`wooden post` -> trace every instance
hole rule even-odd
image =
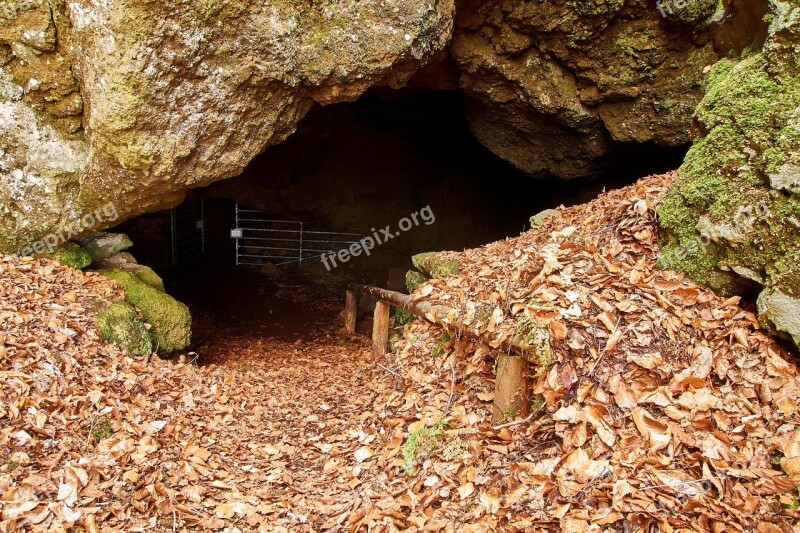
[[[373,333],[373,357],[376,359],[384,356],[388,345],[389,319],[390,308],[389,304],[381,301],[377,301],[374,314]]]
[[[524,357],[503,354],[496,357],[496,374],[495,395],[493,409],[493,416],[494,424],[507,422],[511,419],[528,416],[530,404],[528,396],[528,382],[527,378],[528,362]]]
[[[356,330],[358,299],[354,290],[346,290],[346,297],[345,322],[345,329],[348,334],[354,334]]]

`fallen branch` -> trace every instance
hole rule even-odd
[[[520,420],[493,426],[492,429],[496,431],[501,429],[515,426],[523,424],[533,419],[537,412],[533,412],[525,418]]]
[[[391,374],[401,379],[405,379],[403,376],[396,372],[383,365],[379,364],[377,364],[377,366]]]

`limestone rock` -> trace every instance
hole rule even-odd
[[[758,299],[759,320],[765,327],[781,336],[791,339],[796,345],[800,346],[800,298],[795,298],[787,295],[778,290],[771,289],[763,291]]]
[[[417,288],[429,279],[422,273],[415,270],[409,270],[406,274],[405,278],[406,282],[406,289],[409,294],[413,293]]]
[[[345,0],[331,3],[241,0],[172,2],[21,0],[0,15],[0,250],[13,252],[94,212],[100,206],[113,203],[122,219],[179,204],[187,190],[239,174],[256,154],[288,137],[312,105],[354,100],[371,86],[402,87],[430,58],[448,46],[452,33],[454,6],[452,0],[421,2],[409,0]],[[105,220],[95,231],[113,225]]]
[[[796,65],[800,50],[800,7],[794,2],[776,1],[771,4],[763,45],[758,49],[760,31],[747,32],[755,39],[752,47],[743,49],[741,57],[729,57],[716,64],[708,75],[706,94],[695,113],[695,141],[680,171],[680,178],[665,195],[658,210],[660,224],[665,231],[662,245],[661,266],[686,272],[696,280],[722,293],[741,293],[741,276],[758,282],[765,290],[760,299],[760,313],[766,325],[785,332],[797,327],[788,318],[789,301],[800,297],[800,201],[797,170],[800,166],[800,75]],[[796,329],[789,333],[797,340]]]
[[[708,30],[708,18],[717,2],[697,0],[699,10],[687,19],[668,24],[652,3],[596,0],[577,2],[550,2],[461,0],[459,7],[452,52],[462,72],[461,87],[466,93],[468,117],[475,136],[491,150],[531,176],[554,174],[565,179],[591,175],[599,171],[602,156],[608,153],[614,141],[678,146],[687,143],[693,109],[702,96],[702,69],[715,60]]]
[[[419,254],[412,257],[412,262],[415,268],[422,272],[431,278],[436,279],[441,279],[460,274],[459,264],[455,261],[447,258],[436,252],[429,252],[427,253]]]
[[[557,209],[547,209],[537,214],[530,218],[531,229],[536,229],[540,227],[545,223],[547,219],[557,217],[560,215],[560,211]]]
[[[116,254],[133,246],[133,242],[124,234],[101,232],[90,236],[81,240],[82,247],[91,255],[93,262],[98,262],[109,258]]]
[[[95,266],[99,269],[110,269],[120,267],[126,267],[139,264],[133,255],[127,252],[119,252],[97,262]]]
[[[126,300],[140,310],[145,322],[151,326],[150,335],[154,346],[159,354],[168,354],[188,347],[191,340],[191,315],[187,307],[162,291],[139,278],[135,273],[121,269],[100,271],[101,274],[118,283],[124,288]]]

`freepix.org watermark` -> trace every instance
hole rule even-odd
[[[371,227],[373,234],[351,244],[349,248],[342,249],[337,252],[324,253],[320,257],[328,272],[340,264],[346,263],[351,259],[362,254],[369,256],[374,248],[400,236],[404,232],[408,231],[422,224],[429,226],[435,223],[436,218],[430,206],[427,206],[398,221],[399,231],[393,231],[391,224],[380,230]]]
[[[84,233],[89,231],[99,224],[107,222],[113,222],[117,220],[119,216],[117,209],[113,203],[109,203],[98,209],[93,213],[86,214],[76,221],[68,224],[60,231],[48,235],[21,250],[19,255],[24,256],[30,256],[47,252],[51,253],[60,246]]]
[[[734,215],[732,222],[729,227],[732,234],[746,235],[759,220],[764,220],[772,214],[768,204],[764,200],[754,205],[740,206]],[[700,232],[695,239],[684,245],[676,249],[663,253],[662,262],[668,266],[684,260],[691,256],[695,256],[705,253],[706,249],[712,242],[712,238],[707,234]]]
[[[681,11],[684,8],[699,0],[657,0],[656,5],[663,18],[667,18],[669,15],[673,15],[675,10]]]

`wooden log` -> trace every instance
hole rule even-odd
[[[356,292],[348,289],[346,292],[346,298],[345,321],[344,327],[348,334],[354,334],[356,330],[358,299]]]
[[[376,304],[374,315],[373,330],[373,358],[377,359],[384,356],[388,345],[389,323],[390,304],[379,300]]]
[[[462,323],[463,313],[456,309],[440,305],[433,305],[429,302],[423,301],[415,301],[412,296],[376,287],[361,285],[353,285],[352,288],[358,293],[388,303],[394,307],[404,309],[419,317],[437,325],[442,326],[453,331],[476,337],[493,347],[504,352],[512,352],[529,358],[534,361],[541,361],[546,358],[539,351],[538,346],[531,346],[526,334],[503,338],[498,344],[483,331],[477,329],[473,326],[468,326]],[[543,334],[547,335],[547,330],[543,330]]]
[[[494,424],[500,424],[514,418],[527,416],[530,408],[530,402],[528,390],[528,363],[527,358],[502,354],[496,357],[496,372],[495,395],[493,409],[493,418]]]
[[[426,318],[426,314],[430,313],[431,307],[430,303],[426,302],[418,302],[413,299],[412,296],[393,291],[388,290],[375,287],[360,285],[354,285],[352,289],[363,295],[370,296],[376,300],[385,302],[396,308],[403,309],[423,318]]]

